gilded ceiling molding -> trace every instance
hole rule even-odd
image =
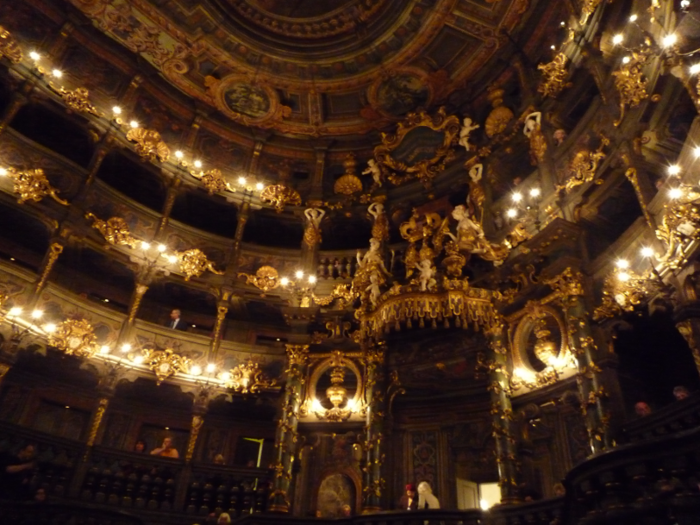
[[[152,162],[160,161],[165,162],[170,158],[170,150],[166,143],[161,138],[160,134],[156,131],[138,127],[136,128],[130,128],[125,135],[128,140],[136,143],[135,150],[140,156]]]
[[[286,205],[299,206],[301,205],[302,201],[301,197],[297,191],[290,187],[283,184],[278,184],[274,185],[270,185],[264,188],[260,195],[261,200],[273,206],[277,213],[282,213]]]
[[[41,201],[44,197],[49,196],[55,201],[61,205],[68,206],[68,202],[58,197],[56,189],[51,186],[42,169],[36,169],[18,170],[14,168],[3,169],[3,174],[9,176],[14,182],[14,193],[18,195],[17,202],[22,204],[29,200],[37,202]]]
[[[11,63],[16,64],[20,63],[23,58],[23,54],[19,45],[10,32],[6,30],[0,25],[0,58],[7,58]]]
[[[61,96],[66,106],[72,110],[79,112],[91,114],[98,117],[102,117],[105,115],[98,111],[96,107],[90,103],[89,96],[89,91],[85,88],[80,87],[73,90],[67,90],[63,87],[57,88],[51,81],[48,86]]]
[[[257,393],[263,390],[271,388],[276,385],[276,380],[267,378],[257,362],[251,362],[240,364],[230,370],[229,377],[225,382],[225,387],[238,393],[244,394],[253,393]]]
[[[538,70],[542,71],[543,80],[538,88],[538,92],[542,94],[544,98],[550,97],[555,98],[567,87],[569,87],[573,84],[567,83],[568,75],[567,64],[568,58],[565,54],[560,52],[554,58],[551,62],[538,65]]]
[[[180,270],[185,276],[185,281],[189,281],[193,277],[198,277],[206,271],[209,271],[217,275],[224,275],[225,272],[216,270],[213,264],[201,250],[195,248],[180,252],[174,253],[178,261]]]
[[[128,225],[124,219],[119,217],[113,217],[105,221],[98,219],[93,213],[88,213],[84,216],[89,220],[93,221],[92,227],[98,230],[102,235],[110,244],[118,246],[127,246],[133,249],[137,247],[138,240],[132,236]]]
[[[564,190],[569,193],[579,186],[593,181],[597,184],[602,184],[602,179],[595,179],[599,164],[606,156],[603,150],[606,146],[610,144],[610,140],[601,134],[601,143],[596,151],[591,151],[586,147],[582,148],[575,154],[568,167],[569,177],[563,185],[556,186],[558,191]]]
[[[619,117],[614,123],[615,126],[619,126],[624,118],[626,107],[634,108],[650,96],[646,90],[647,81],[644,77],[642,69],[645,65],[650,53],[650,49],[647,41],[644,47],[637,51],[631,51],[629,61],[621,63],[620,69],[611,73],[615,78],[614,84],[619,94],[620,99],[619,106],[620,112]]]
[[[459,118],[455,116],[448,116],[442,106],[433,117],[423,111],[409,113],[403,121],[399,123],[394,134],[382,133],[382,144],[375,148],[374,155],[377,163],[383,175],[394,185],[399,185],[414,179],[419,179],[427,189],[432,185],[432,179],[444,170],[447,163],[455,158],[455,148],[461,128]],[[412,163],[410,158],[396,157],[397,150],[408,135],[415,133],[423,133],[433,139],[437,133],[441,135],[440,143],[435,145],[417,161]]]
[[[259,289],[263,292],[260,296],[264,296],[268,292],[280,287],[280,279],[277,270],[271,266],[266,265],[261,267],[256,272],[254,276],[243,272],[238,273],[238,277],[246,277],[246,284],[251,284]]]
[[[191,360],[185,357],[175,353],[172,349],[167,348],[163,350],[149,349],[143,350],[144,361],[147,367],[151,369],[155,374],[157,379],[157,385],[161,385],[163,381],[180,372],[189,373],[189,368],[191,364]]]
[[[92,357],[98,352],[99,348],[94,330],[90,323],[85,319],[68,319],[57,325],[56,330],[49,334],[48,344],[62,351],[67,355],[74,355],[80,357]]]

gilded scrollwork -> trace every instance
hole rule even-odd
[[[663,212],[661,223],[655,231],[656,235],[666,246],[666,252],[659,257],[659,261],[672,269],[680,268],[688,256],[688,251],[692,242],[700,237],[700,212],[697,207],[700,197],[694,187],[682,186],[685,192],[684,197],[666,205]]]
[[[187,281],[193,277],[198,277],[206,271],[209,271],[217,275],[223,275],[224,272],[217,270],[213,264],[201,250],[195,248],[176,253],[177,258],[180,270],[185,276],[185,280]]]
[[[565,190],[568,194],[576,187],[589,182],[594,181],[598,184],[602,183],[601,179],[595,180],[599,164],[606,156],[603,150],[610,142],[608,138],[601,136],[601,143],[596,151],[592,151],[585,147],[581,149],[575,154],[568,167],[569,176],[565,183],[557,187],[557,190]]]
[[[632,312],[638,306],[660,292],[662,287],[650,270],[638,275],[631,270],[616,270],[608,276],[604,282],[602,302],[594,311],[592,318],[596,321],[620,316],[625,312]]]
[[[245,394],[250,393],[256,393],[264,389],[273,387],[276,383],[275,379],[270,379],[265,376],[262,370],[257,362],[249,362],[238,365],[230,370],[229,377],[225,383],[226,387],[239,393]]]
[[[362,183],[356,173],[357,160],[355,154],[350,153],[346,158],[344,162],[345,173],[334,183],[334,193],[337,194],[349,196],[361,192],[363,188]]]
[[[631,108],[638,106],[641,102],[649,97],[649,95],[646,89],[647,81],[644,77],[643,68],[647,60],[649,52],[647,46],[640,51],[632,52],[628,61],[622,63],[620,69],[612,73],[615,78],[614,84],[619,94],[620,101],[619,104],[620,114],[618,119],[613,124],[619,127],[625,115],[625,109],[628,105]]]
[[[49,344],[57,348],[68,355],[74,355],[80,357],[92,357],[98,350],[97,337],[91,324],[85,319],[68,319],[59,324],[53,332],[49,336]]]
[[[560,52],[554,58],[551,62],[538,65],[538,70],[542,71],[543,80],[538,89],[538,90],[545,98],[549,97],[556,98],[567,85],[568,72],[567,67],[568,58],[565,54]]]
[[[284,184],[278,184],[265,187],[262,191],[260,195],[261,200],[268,203],[274,207],[277,213],[281,213],[287,205],[296,206],[300,206],[302,202],[301,197],[297,191],[290,187]]]
[[[140,156],[153,162],[157,160],[164,162],[168,160],[170,156],[170,150],[157,131],[140,128],[130,128],[126,134],[127,139],[135,143],[135,150]]]
[[[433,178],[444,170],[446,163],[453,159],[455,155],[454,148],[457,142],[461,127],[458,116],[447,116],[445,109],[441,107],[435,116],[431,117],[424,111],[408,114],[405,120],[398,124],[395,134],[382,134],[382,144],[375,148],[374,153],[376,164],[382,175],[388,179],[392,184],[397,185],[418,178],[426,187],[430,187]],[[394,157],[394,152],[400,146],[407,135],[420,128],[425,128],[434,132],[442,133],[443,138],[442,143],[436,147],[431,158],[424,159],[412,164]]]
[[[73,90],[67,90],[62,87],[59,88],[50,83],[50,87],[60,95],[67,107],[75,111],[92,114],[99,117],[103,116],[103,114],[97,110],[95,106],[90,103],[89,96],[89,91],[85,88],[80,87]]]
[[[210,195],[228,190],[229,191],[233,191],[233,189],[225,179],[219,169],[213,169],[205,172],[201,172],[191,171],[190,174],[202,182],[202,184]]]
[[[6,30],[0,25],[0,58],[4,57],[14,64],[18,64],[23,58],[22,50],[10,32]]]
[[[309,345],[295,344],[286,344],[286,350],[288,361],[290,366],[299,365],[304,365],[308,361],[309,353]]]
[[[37,202],[41,201],[44,197],[49,196],[58,203],[65,206],[69,206],[68,202],[58,197],[56,189],[51,186],[42,169],[34,169],[18,170],[14,168],[8,168],[4,170],[14,183],[13,192],[18,195],[17,200],[20,205],[30,200]]]
[[[120,246],[128,246],[133,249],[137,247],[138,240],[132,236],[128,225],[124,219],[119,217],[113,217],[105,221],[98,219],[93,213],[87,213],[86,218],[93,221],[92,227],[98,230],[109,244]]]
[[[173,349],[167,348],[163,350],[147,349],[143,349],[144,358],[146,365],[155,373],[157,380],[158,386],[165,380],[179,372],[188,373],[191,363],[190,359],[175,353]]]

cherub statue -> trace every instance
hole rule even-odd
[[[472,123],[472,119],[465,116],[460,132],[458,144],[463,147],[468,151],[473,147],[469,143],[469,136],[471,132],[481,127],[480,125]]]
[[[424,291],[428,290],[433,291],[437,283],[435,278],[436,270],[432,263],[429,259],[423,259],[417,264],[417,268],[420,273],[419,278],[420,286],[420,290]]]
[[[525,120],[523,132],[526,137],[530,138],[532,132],[541,127],[541,112],[533,112],[528,114]]]
[[[378,273],[374,271],[369,275],[370,284],[367,286],[366,291],[369,292],[369,298],[373,308],[377,307],[378,300],[381,294],[380,285],[379,281],[380,281]]]
[[[546,139],[541,129],[541,112],[533,112],[526,116],[523,132],[530,142],[530,148],[531,164],[535,166],[544,159],[547,148]]]
[[[372,237],[380,241],[389,241],[389,224],[387,216],[386,216],[383,204],[378,202],[373,202],[368,208],[369,214],[373,217],[374,221],[372,229]]]
[[[382,175],[380,167],[374,159],[368,159],[368,167],[361,173],[364,175],[371,174],[375,184],[379,187],[383,186],[382,185]]]
[[[325,215],[325,211],[319,208],[309,208],[304,211],[304,214],[308,222],[304,234],[304,242],[310,246],[314,246],[320,243],[322,239],[320,225],[322,220]]]

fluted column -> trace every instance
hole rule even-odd
[[[517,490],[517,462],[515,450],[515,439],[512,432],[513,415],[510,394],[511,390],[507,369],[507,343],[505,327],[500,322],[491,328],[489,332],[492,366],[489,367],[489,387],[491,398],[492,432],[496,447],[496,459],[499,477],[499,484],[501,488],[502,501],[507,504],[518,501]]]
[[[363,493],[364,498],[363,513],[371,513],[381,511],[382,493],[387,483],[382,476],[382,467],[384,459],[383,447],[384,437],[385,395],[384,345],[365,348],[364,355],[366,370],[366,394],[367,404],[365,432],[365,459]]]
[[[609,429],[609,416],[605,404],[608,394],[604,388],[601,376],[601,369],[595,364],[594,357],[597,350],[593,337],[584,301],[583,274],[568,269],[555,279],[554,287],[560,294],[561,302],[564,307],[570,348],[576,359],[578,368],[577,381],[581,403],[581,410],[585,420],[591,452],[596,453],[611,447],[611,441]]]
[[[186,451],[185,456],[185,460],[188,464],[192,460],[194,453],[198,436],[202,426],[204,422],[204,412],[195,412],[192,417],[189,437]]]
[[[275,445],[276,453],[275,462],[271,467],[274,471],[273,489],[270,498],[269,510],[273,512],[290,513],[289,489],[291,484],[292,470],[296,446],[298,418],[307,368],[309,346],[288,344],[287,349],[288,363],[287,378],[281,416],[279,420]]]

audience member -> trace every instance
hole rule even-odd
[[[681,385],[674,387],[673,392],[673,394],[676,400],[682,400],[687,398],[691,395],[690,394],[687,388]]]
[[[35,493],[33,499],[35,503],[45,503],[47,500],[47,496],[46,492],[44,488],[38,488]]]
[[[430,485],[427,481],[423,481],[418,484],[417,490],[418,494],[418,509],[440,509],[439,501],[433,493]]]
[[[141,440],[138,440],[135,444],[134,448],[134,452],[137,453],[145,453],[146,451],[146,445],[145,441]]]
[[[640,401],[635,404],[634,409],[635,407],[635,412],[637,416],[644,417],[649,415],[653,412],[651,408],[646,402]]]
[[[220,454],[216,454],[213,459],[213,463],[217,465],[224,465],[225,463],[225,459],[223,455],[219,453]]]
[[[175,459],[179,458],[179,454],[177,450],[173,446],[171,437],[165,437],[162,446],[151,451],[150,455],[156,455],[162,457],[172,458]]]
[[[416,510],[417,508],[418,500],[416,496],[416,492],[414,484],[407,484],[405,487],[405,494],[399,499],[398,506],[398,510]]]
[[[553,490],[555,497],[562,497],[566,495],[566,490],[564,486],[561,482],[556,482],[553,487]]]
[[[34,456],[35,454],[35,446],[30,444],[24,447],[15,455],[11,455],[7,454],[0,458],[0,493],[6,499],[25,500],[30,499],[32,494],[30,486],[35,466]]]
[[[350,517],[352,514],[352,510],[350,506],[351,505],[346,504],[342,506],[341,511],[341,517]]]
[[[170,315],[170,321],[165,325],[172,329],[183,331],[187,330],[186,323],[181,318],[181,311],[178,309],[173,309]]]

